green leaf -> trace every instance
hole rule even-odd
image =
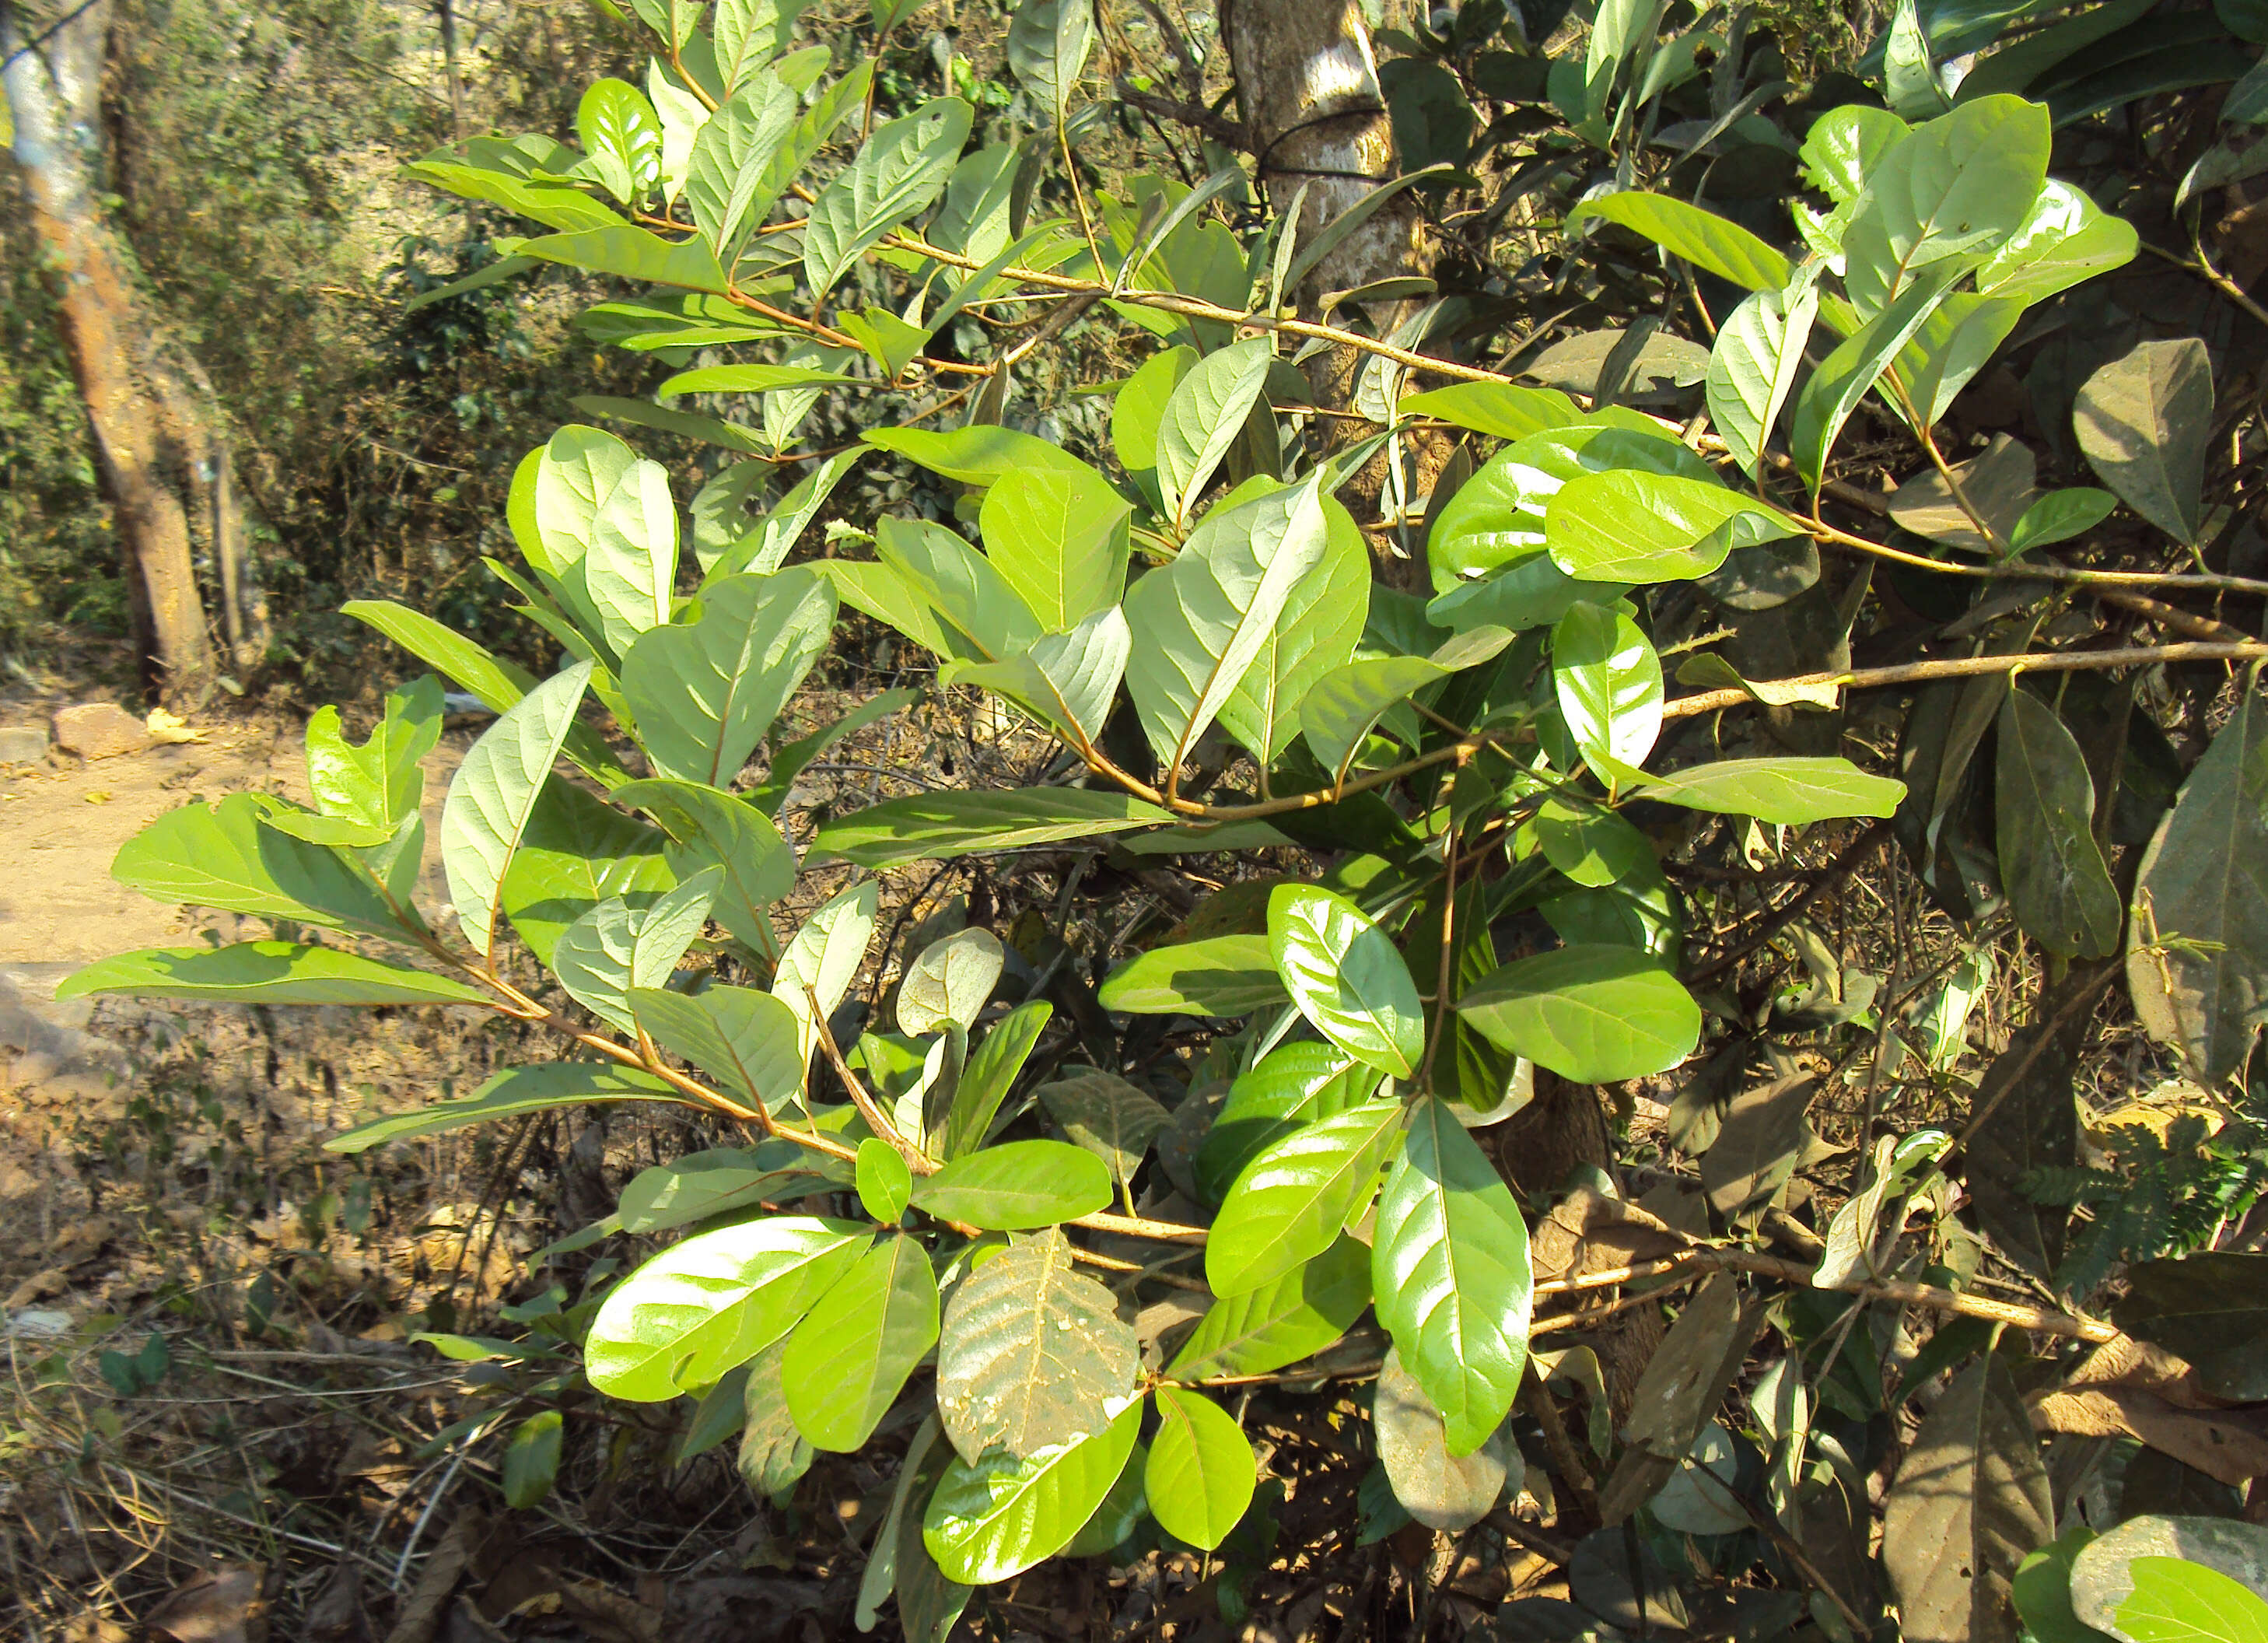
[[[1195,1172],[1201,1192],[1209,1201],[1219,1202],[1244,1168],[1261,1152],[1302,1125],[1375,1097],[1385,1075],[1378,1068],[1357,1060],[1334,1044],[1297,1040],[1277,1046],[1236,1079],[1198,1150]]]
[[[2085,534],[2102,523],[2117,506],[2117,498],[2110,492],[2091,487],[2073,487],[2049,491],[2029,505],[2009,533],[2008,546],[2011,556]]]
[[[950,1160],[969,1154],[983,1144],[1041,1033],[1053,1014],[1053,1006],[1043,1000],[1030,1000],[1018,1006],[992,1028],[970,1052],[961,1072],[939,1144],[939,1155]]]
[[[734,262],[760,220],[756,211],[760,190],[771,160],[786,142],[801,112],[797,94],[777,77],[762,77],[736,92],[709,118],[693,140],[684,193],[696,224],[724,267]]]
[[[2029,306],[2095,276],[2126,264],[2135,256],[2139,239],[2132,224],[2099,210],[2084,192],[2053,178],[2043,186],[2024,222],[2008,236],[1976,275],[1979,293]]]
[[[1928,267],[1892,303],[1839,344],[1813,372],[1795,404],[1790,431],[1790,450],[1800,473],[1816,497],[1829,456],[1849,416],[1924,324],[1966,268],[1960,262],[1946,262]]]
[[[796,1427],[786,1404],[780,1370],[788,1340],[784,1335],[755,1354],[748,1362],[743,1390],[744,1427],[736,1457],[736,1469],[754,1492],[773,1499],[792,1489],[809,1469],[814,1452]]]
[[[2050,144],[2050,117],[2044,106],[1999,94],[1972,100],[1917,129],[1874,165],[1842,242],[1846,262],[1845,290],[1863,319],[1880,315],[1898,301],[1926,269],[1948,282],[1959,271],[1956,259],[1997,242],[2022,226],[2045,179]]]
[[[607,1293],[585,1344],[585,1367],[593,1387],[608,1396],[632,1402],[663,1402],[713,1381],[791,1330],[815,1302],[850,1270],[870,1241],[867,1231],[845,1223],[806,1217],[774,1216],[694,1234],[649,1259]]]
[[[519,1066],[497,1073],[470,1095],[367,1121],[324,1142],[326,1151],[353,1155],[390,1141],[416,1138],[496,1120],[600,1101],[662,1101],[691,1104],[682,1094],[651,1075],[608,1064],[574,1062]]]
[[[1256,1461],[1250,1445],[1234,1419],[1206,1396],[1165,1384],[1153,1392],[1160,1426],[1151,1445],[1145,1474],[1145,1492],[1160,1525],[1169,1533],[1206,1551],[1219,1546],[1246,1513],[1257,1481]]]
[[[1102,1160],[1080,1147],[1053,1140],[1035,1139],[998,1144],[952,1161],[914,1184],[912,1206],[936,1218],[992,1230],[1026,1230],[1049,1227],[1109,1207],[1114,1194],[1110,1172]]]
[[[1354,1057],[1400,1079],[1412,1078],[1425,1049],[1424,1010],[1410,972],[1390,938],[1347,899],[1319,888],[1285,883],[1271,891],[1268,905],[1269,947],[1278,975],[1297,1008],[1323,1035]]]
[[[795,1017],[798,1024],[797,1065],[799,1083],[818,1045],[818,1024],[840,1004],[865,961],[879,906],[880,886],[871,880],[840,893],[809,915],[784,951],[775,971],[772,990]],[[815,1014],[810,992],[818,995]]]
[[[830,586],[814,572],[799,568],[771,574],[732,576],[703,585],[687,623],[656,627],[630,646],[622,670],[622,692],[637,720],[640,740],[659,775],[721,787],[733,779],[828,643],[836,610]]]
[[[583,565],[583,590],[595,609],[608,648],[615,655],[625,655],[638,636],[669,621],[678,551],[677,519],[666,470],[659,464],[642,460],[632,464],[605,497],[592,521],[589,550]]]
[[[215,948],[195,947],[145,949],[106,958],[71,974],[55,991],[58,1001],[98,993],[258,1004],[389,1005],[437,1003],[489,1004],[490,996],[446,976],[398,967],[329,947],[259,940]]]
[[[1095,1430],[1098,1411],[1133,1389],[1139,1353],[1132,1329],[1118,1316],[1116,1299],[1106,1287],[1075,1270],[1071,1246],[1059,1231],[1014,1242],[961,1280],[947,1308],[938,1363],[937,1396],[940,1415],[956,1448],[965,1459],[1002,1450],[1019,1459],[1033,1456]]]
[[[612,796],[616,803],[643,808],[656,818],[668,836],[666,850],[671,866],[686,880],[715,866],[721,871],[711,914],[736,938],[758,953],[770,954],[777,945],[766,911],[792,890],[796,866],[794,855],[769,816],[750,802],[696,781],[652,779],[622,785]]]
[[[2181,1257],[2143,1262],[2130,1268],[2130,1292],[2113,1306],[2112,1315],[2125,1332],[2169,1350],[2191,1363],[2205,1394],[2234,1403],[2256,1402],[2268,1396],[2268,1254],[2205,1250]]]
[[[2070,1587],[2072,1566],[2078,1554],[2097,1535],[2095,1531],[2083,1525],[2070,1528],[2056,1541],[2025,1558],[2012,1580],[2012,1594],[2019,1618],[2036,1643],[2108,1643],[2107,1635],[2080,1622],[2074,1612]]]
[[[786,47],[799,6],[791,4],[784,8],[775,0],[719,0],[711,26],[718,77],[726,96],[735,95]],[[785,83],[778,76],[774,83]]]
[[[1103,1160],[1126,1203],[1133,1203],[1131,1180],[1156,1137],[1167,1127],[1172,1116],[1153,1097],[1117,1075],[1086,1068],[1073,1068],[1068,1075],[1044,1085],[1035,1094],[1072,1142]]]
[[[1206,1277],[1216,1294],[1227,1297],[1256,1290],[1322,1254],[1369,1203],[1380,1167],[1400,1145],[1403,1108],[1397,1101],[1366,1102],[1300,1129],[1263,1151],[1237,1179],[1211,1228],[1205,1249]]]
[[[1299,704],[1300,726],[1312,752],[1334,784],[1343,784],[1369,734],[1391,707],[1418,689],[1448,675],[1446,669],[1425,657],[1381,656],[1349,662],[1320,678]]]
[[[618,896],[642,904],[677,881],[663,855],[667,842],[661,832],[603,802],[576,784],[555,779],[543,786],[500,887],[501,904],[515,931],[541,963],[549,969],[558,936],[599,903]]]
[[[1580,807],[1553,798],[1543,802],[1532,822],[1540,849],[1550,864],[1578,885],[1598,888],[1646,876],[1660,870],[1653,846],[1638,829],[1609,809]]]
[[[1157,475],[1165,517],[1176,530],[1186,525],[1189,510],[1241,432],[1264,386],[1273,353],[1269,337],[1250,338],[1206,356],[1176,384],[1166,406],[1157,431]]]
[[[1565,485],[1582,475],[1625,469],[1676,475],[1705,486],[1717,483],[1706,462],[1648,423],[1632,429],[1602,415],[1529,436],[1497,454],[1466,483],[1429,523],[1427,549],[1433,587],[1440,593],[1456,590],[1468,578],[1528,571],[1545,554],[1547,511]],[[1564,604],[1539,620],[1519,626],[1547,625],[1565,611]],[[1540,568],[1564,585],[1565,576],[1546,558]],[[1527,590],[1539,602],[1550,592],[1549,585]],[[1572,588],[1571,597],[1595,597],[1593,589]],[[1476,617],[1513,626],[1499,617]]]
[[[1130,505],[1092,468],[1015,468],[984,493],[978,520],[986,554],[1049,633],[1067,631],[1117,605],[1125,583]]]
[[[662,1046],[721,1082],[729,1094],[774,1113],[799,1097],[805,1062],[798,1054],[799,1037],[794,1012],[772,994],[749,988],[712,985],[690,994],[641,984],[627,990],[626,1001],[636,1024]]]
[[[2073,1561],[2070,1595],[2074,1617],[2126,1643],[2262,1643],[2268,1639],[2268,1604],[2259,1594],[2268,1589],[2268,1530],[2253,1524],[2214,1518],[2148,1514],[2133,1517],[2086,1544]]]
[[[958,97],[933,99],[911,114],[875,128],[853,164],[831,180],[811,207],[804,240],[804,270],[815,298],[823,298],[862,254],[929,204],[944,188],[969,133],[973,110]]]
[[[896,1008],[899,1030],[916,1038],[941,1031],[949,1022],[970,1028],[991,994],[1005,965],[1005,950],[997,938],[980,927],[968,927],[931,944],[909,966],[900,984]]]
[[[1713,343],[1706,383],[1706,402],[1712,424],[1742,470],[1753,479],[1759,475],[1762,458],[1792,391],[1817,313],[1819,298],[1815,284],[1806,279],[1791,291],[1760,291],[1743,299],[1725,320]]]
[[[492,959],[502,880],[519,845],[538,795],[562,749],[591,674],[592,664],[583,661],[537,686],[510,708],[475,741],[453,777],[443,813],[439,838],[449,890],[465,936],[484,959]]]
[[[1571,232],[1587,217],[1602,217],[1655,242],[1672,254],[1751,291],[1776,291],[1787,284],[1793,271],[1786,256],[1733,222],[1683,200],[1668,195],[1627,191],[1587,199],[1569,215],[1566,226]]]
[[[1955,1639],[2012,1636],[2007,1622],[2013,1579],[2022,1558],[2052,1538],[2053,1501],[2036,1439],[2008,1367],[1995,1353],[1962,1372],[1938,1400],[1903,1461],[1883,1508],[1882,1557],[1908,1637]]]
[[[1104,1009],[1131,1013],[1172,1013],[1232,1017],[1287,1001],[1288,996],[1278,974],[1268,938],[1258,935],[1233,935],[1153,948],[1123,965],[1106,978],[1098,994]]]
[[[438,745],[442,726],[443,696],[438,681],[426,674],[387,694],[380,722],[360,747],[348,741],[342,732],[338,708],[326,704],[310,718],[306,731],[306,761],[310,792],[323,814],[358,820],[390,832],[420,808],[424,784],[420,761]]]
[[[1629,468],[1574,477],[1550,499],[1545,517],[1545,540],[1553,562],[1562,571],[1585,581],[1629,583],[1703,577],[1718,568],[1732,550],[1800,534],[1796,522],[1716,483]]]
[[[1008,792],[938,792],[887,801],[823,826],[812,843],[814,854],[831,854],[873,868],[921,859],[945,860],[965,855],[1080,838],[1172,822],[1171,813],[1120,793],[1068,788]]]
[[[860,1142],[856,1160],[856,1188],[863,1207],[878,1222],[887,1227],[895,1225],[909,1205],[913,1183],[909,1168],[895,1148],[877,1138],[870,1137]]]
[[[544,236],[523,241],[514,248],[517,254],[647,284],[722,294],[729,290],[725,275],[710,245],[697,238],[672,242],[643,227],[621,225]]]
[[[2023,316],[2022,303],[1956,291],[1940,301],[1896,358],[1896,371],[1917,414],[1934,421],[1941,418],[1963,387],[1985,366]],[[1902,404],[1895,407],[1904,418],[1906,407]]]
[[[1016,77],[1057,125],[1062,124],[1093,44],[1094,27],[1093,0],[1019,0],[1010,21],[1005,45],[1008,63]]]
[[[1867,774],[1841,757],[1776,756],[1718,761],[1655,779],[1629,796],[1720,814],[1748,815],[1771,825],[1805,825],[1822,821],[1859,816],[1888,817],[1895,813],[1906,791],[1904,783]]]
[[[506,1504],[515,1510],[527,1510],[541,1503],[550,1493],[556,1479],[563,1442],[563,1415],[557,1410],[544,1410],[521,1422],[514,1430],[505,1447],[503,1468],[503,1491]]]
[[[2073,423],[2081,449],[2103,483],[2139,515],[2185,545],[2196,545],[2202,525],[2201,487],[2214,402],[2212,366],[2204,344],[2196,338],[2146,340],[2096,372],[2079,392]]]
[[[1426,416],[1496,438],[1515,441],[1535,433],[1582,424],[1587,419],[1570,397],[1557,390],[1528,387],[1506,383],[1468,381],[1403,396],[1396,407],[1397,414]]]
[[[1194,1383],[1212,1377],[1266,1374],[1314,1355],[1336,1342],[1353,1326],[1371,1300],[1369,1250],[1344,1233],[1322,1255],[1248,1292],[1216,1300],[1166,1370],[1171,1378]]]
[[[754,1150],[718,1149],[686,1154],[671,1163],[648,1167],[625,1185],[617,1199],[614,1219],[623,1233],[649,1235],[748,1207],[788,1188],[818,1183],[825,1180],[800,1166],[814,1156],[792,1142],[770,1141]]]
[[[1455,1006],[1490,1041],[1578,1083],[1608,1083],[1666,1071],[1690,1054],[1698,1041],[1699,1007],[1673,974],[1643,952],[1616,946],[1572,946],[1543,953],[1504,965],[1464,994]]]
[[[1630,616],[1608,607],[1582,602],[1572,607],[1553,629],[1552,680],[1561,715],[1579,752],[1611,783],[1617,766],[1636,767],[1650,754],[1660,730],[1665,687],[1660,659],[1650,641]]]
[[[809,365],[738,364],[700,367],[681,372],[666,379],[654,391],[657,400],[693,394],[759,394],[782,389],[858,384],[859,379]]]
[[[818,464],[746,533],[713,553],[697,543],[705,578],[717,578],[748,571],[765,574],[776,571],[816,516],[843,476],[868,453],[863,447],[843,451]],[[702,500],[696,496],[694,512],[698,521]]]
[[[1420,1382],[1409,1372],[1398,1345],[1388,1352],[1375,1387],[1373,1406],[1373,1427],[1381,1460],[1395,1498],[1412,1517],[1430,1527],[1460,1531],[1481,1521],[1500,1500],[1512,1471],[1506,1455],[1516,1453],[1507,1438],[1486,1440],[1468,1455],[1459,1457],[1447,1440],[1446,1420]]]
[[[1525,1365],[1534,1282],[1524,1224],[1508,1188],[1445,1102],[1428,1097],[1413,1109],[1402,1155],[1387,1178],[1378,1205],[1371,1277],[1381,1322],[1391,1335],[1403,1363],[1442,1414],[1448,1455],[1469,1455],[1488,1441],[1509,1411]]]
[[[2094,788],[2084,752],[2052,708],[2024,689],[2007,691],[1999,716],[1995,809],[1999,857],[2003,883],[2020,925],[2048,951],[2063,957],[2102,958],[2117,947],[2123,909],[2093,832]]]
[[[1095,751],[1117,693],[1133,641],[1122,611],[1115,606],[1086,617],[1067,633],[1042,635],[1020,652],[989,662],[949,661],[939,672],[942,683],[975,685],[1007,697],[1083,755]]]
[[[989,1455],[974,1464],[959,1458],[947,1466],[924,1517],[924,1541],[945,1576],[971,1586],[1006,1580],[1059,1551],[1096,1512],[1126,1468],[1139,1434],[1141,1403],[1138,1397],[1103,1411],[1111,1418],[1100,1430],[1020,1460],[1006,1455]]]
[[[1883,82],[1887,100],[1894,111],[1905,119],[1921,119],[1944,113],[1950,103],[1936,65],[1932,60],[1928,32],[1924,28],[1914,0],[1897,0],[1883,42]]]
[[[1057,446],[1027,433],[996,425],[972,424],[944,432],[909,427],[869,430],[862,436],[867,443],[903,456],[918,465],[962,483],[986,489],[1013,470],[1043,468],[1071,473],[1093,472],[1087,464]]]
[[[213,804],[193,803],[163,814],[121,846],[111,870],[117,881],[158,900],[337,929],[358,930],[401,939],[404,929],[364,866],[342,851],[298,839],[263,823],[281,801],[240,792]]]
[[[460,164],[430,157],[404,167],[412,175],[456,196],[496,203],[554,229],[571,231],[600,228],[622,222],[620,215],[578,188],[563,182],[516,176],[479,166]],[[443,149],[435,152],[445,156],[453,151]]]
[[[1151,1514],[1143,1479],[1147,1467],[1147,1450],[1138,1441],[1124,1470],[1102,1502],[1076,1536],[1057,1554],[1064,1558],[1089,1558],[1106,1554],[1127,1540]]]
[[[595,177],[618,201],[627,203],[648,194],[659,186],[661,173],[662,132],[652,106],[635,86],[616,78],[600,78],[583,93],[577,112],[577,135],[587,158],[578,169]]]
[[[1179,383],[1194,369],[1199,357],[1195,349],[1183,346],[1168,348],[1145,360],[1120,389],[1113,402],[1110,425],[1113,447],[1123,469],[1156,512],[1165,512],[1157,474],[1159,437],[1166,409]]]
[[[1129,659],[1126,682],[1151,745],[1167,770],[1174,773],[1233,691],[1276,625],[1293,590],[1321,563],[1327,546],[1327,523],[1319,496],[1320,471],[1307,483],[1209,512],[1168,565],[1139,579],[1124,601],[1128,625],[1142,638]]]
[[[924,622],[944,639],[943,655],[995,661],[1025,652],[1041,635],[1038,619],[997,568],[954,533],[927,521],[886,519],[878,523],[877,550],[881,563],[895,572],[924,608]]]
[[[2268,717],[2252,677],[2237,699],[2234,711],[2183,785],[2178,799],[2146,849],[2137,880],[2127,956],[2127,977],[2135,1012],[2150,1036],[2181,1051],[2198,1079],[2213,1088],[2242,1068],[2268,1010]]]
[[[1326,541],[1321,564],[1292,591],[1219,713],[1219,722],[1265,768],[1274,767],[1299,733],[1298,709],[1313,685],[1353,656],[1368,619],[1372,579],[1368,549],[1351,515],[1336,501],[1325,498]]]
[[[792,1334],[780,1368],[784,1396],[799,1431],[818,1449],[851,1453],[865,1445],[913,1371],[939,1337],[939,1291],[928,1255],[917,1241],[902,1234],[879,1241],[822,1295]]]

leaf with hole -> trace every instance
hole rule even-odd
[[[1132,1390],[1139,1352],[1133,1331],[1118,1315],[1116,1300],[1108,1290],[1075,1268],[1071,1245],[1060,1231],[1050,1230],[1011,1245],[959,1281],[946,1305],[938,1362],[937,1396],[940,1414],[954,1447],[966,1460],[997,1449],[1027,1458],[1094,1431],[1100,1408]],[[1105,1177],[1097,1160],[1079,1155]]]

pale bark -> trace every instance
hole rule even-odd
[[[180,453],[169,437],[161,392],[137,365],[151,328],[129,272],[131,260],[104,218],[97,193],[101,78],[110,0],[86,0],[35,34],[5,0],[0,0],[0,57],[5,57],[4,84],[15,126],[13,150],[21,188],[55,288],[63,341],[87,412],[101,473],[121,535],[132,604],[146,618],[145,660],[164,698],[174,703],[200,701],[210,687],[215,664],[196,581]]]

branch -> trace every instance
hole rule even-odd
[[[1247,154],[1255,152],[1245,129],[1203,106],[1135,90],[1123,77],[1114,84],[1114,93],[1117,99],[1145,113],[1190,128],[1226,149]]]

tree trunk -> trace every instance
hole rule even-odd
[[[104,483],[117,517],[132,607],[146,615],[146,633],[138,634],[146,679],[169,704],[200,702],[211,687],[215,663],[195,578],[183,456],[168,435],[165,407],[136,361],[152,326],[129,276],[129,256],[105,222],[98,199],[100,86],[110,13],[110,0],[85,0],[52,28],[26,41],[14,7],[0,0],[0,57],[5,57],[4,86],[15,123],[14,152],[27,206],[56,288],[63,338],[89,418]]]

